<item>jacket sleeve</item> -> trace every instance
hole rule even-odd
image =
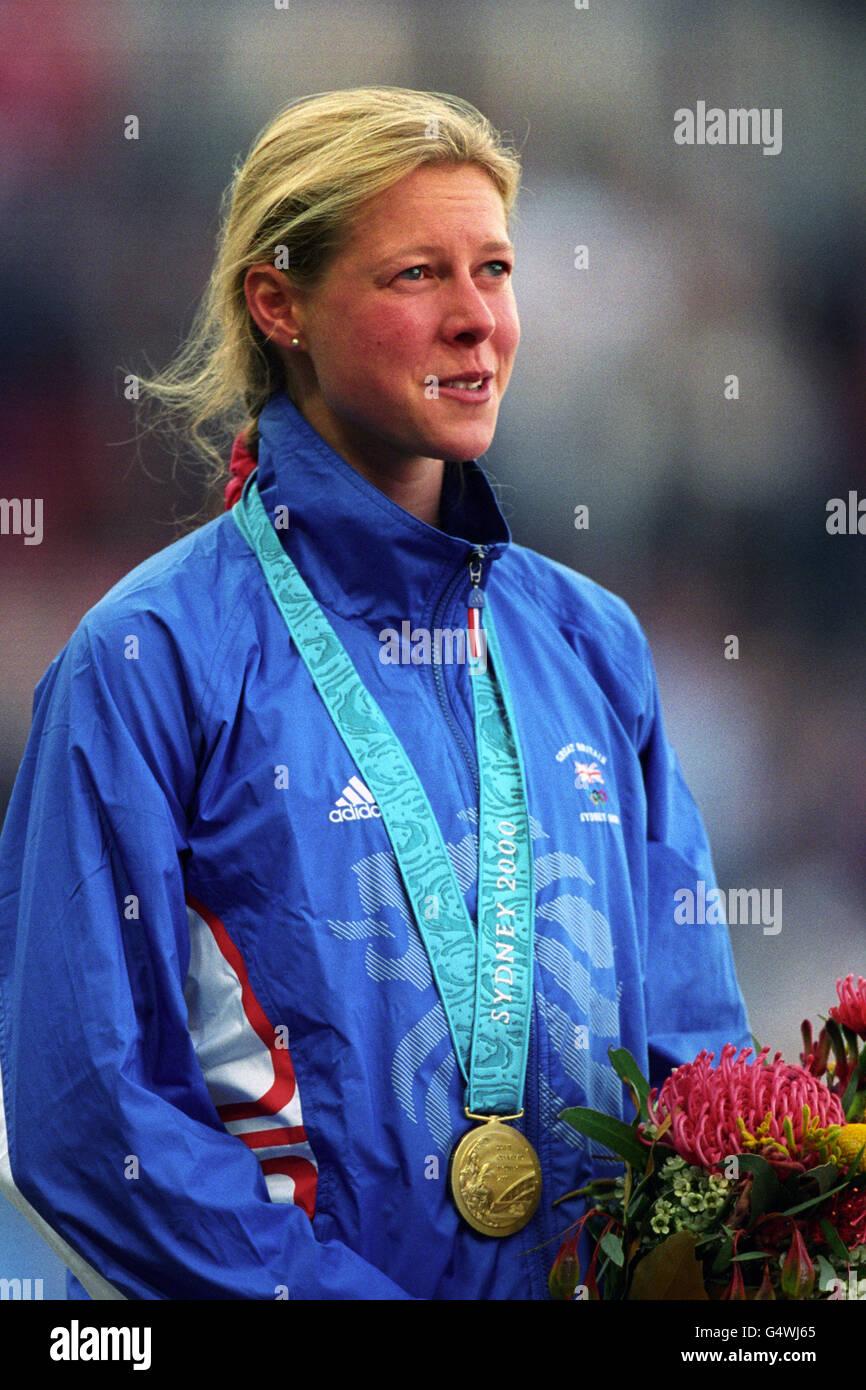
[[[644,638],[645,687],[648,697],[639,742],[647,805],[647,927],[645,981],[650,1077],[653,1085],[659,1084],[674,1066],[693,1059],[703,1048],[715,1053],[717,1060],[725,1042],[748,1048],[751,1042],[744,1003],[735,972],[728,926],[711,910],[702,913],[700,904],[717,884],[705,827],[664,729],[656,678],[649,650]],[[695,919],[705,916],[711,920],[689,922],[685,894],[693,895]]]
[[[93,1297],[140,1299],[404,1299],[410,1296],[343,1243],[315,1239],[312,1222],[298,1205],[271,1202],[255,1153],[226,1131],[214,1109],[193,1049],[183,991],[189,949],[183,873],[188,808],[194,802],[196,773],[195,720],[166,634],[152,624],[138,653],[120,628],[90,630],[87,619],[36,688],[33,727],[0,844],[0,1169],[5,1193],[33,1222]]]

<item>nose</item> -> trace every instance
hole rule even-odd
[[[443,334],[451,340],[461,339],[465,341],[480,342],[490,337],[496,326],[496,318],[488,302],[468,271],[461,271],[454,275],[443,311]]]

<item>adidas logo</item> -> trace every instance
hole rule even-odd
[[[371,792],[357,776],[353,776],[343,790],[329,814],[329,820],[335,823],[381,817],[381,812]]]

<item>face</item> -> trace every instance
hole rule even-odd
[[[422,166],[364,205],[347,245],[338,253],[317,289],[296,296],[294,308],[303,350],[292,363],[301,368],[299,409],[330,444],[365,473],[387,472],[428,465],[431,460],[466,460],[484,453],[493,438],[500,402],[508,383],[519,338],[519,326],[511,280],[513,250],[507,235],[502,201],[490,177],[477,166]]]

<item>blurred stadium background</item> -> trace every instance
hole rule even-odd
[[[737,963],[756,1037],[796,1059],[800,1017],[828,1011],[839,974],[866,973],[866,775],[863,538],[826,535],[826,501],[866,487],[866,83],[866,13],[831,0],[593,1],[581,12],[568,0],[475,4],[377,0],[207,0],[76,0],[76,4],[0,2],[0,197],[5,248],[0,269],[0,406],[4,420],[0,496],[44,498],[44,542],[0,535],[0,812],[4,809],[28,733],[33,686],[87,609],[132,566],[176,537],[183,519],[207,503],[199,480],[145,440],[138,460],[122,374],[165,363],[188,327],[211,263],[221,190],[261,125],[294,96],[378,82],[458,93],[477,104],[523,150],[524,182],[514,232],[523,341],[488,463],[516,539],[587,573],[627,599],[653,644],[669,732],[707,823],[721,885],[783,889],[783,931],[731,927]],[[783,152],[674,145],[673,112],[700,99],[711,105],[783,108]],[[7,1203],[0,1203],[0,1277],[44,1277],[46,1297],[63,1297],[61,1265]],[[722,379],[739,374],[741,400],[723,400]],[[46,997],[46,1084],[50,1085],[51,999]],[[139,116],[140,139],[123,139],[125,115]],[[589,270],[573,268],[576,244],[589,245]],[[724,660],[726,635],[739,636],[739,661]],[[589,530],[574,529],[574,507],[589,506]]]

